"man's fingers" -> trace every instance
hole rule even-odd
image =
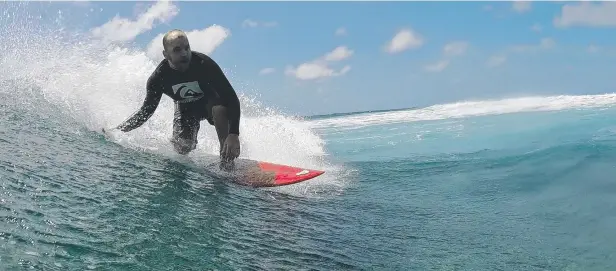
[[[240,148],[239,144],[229,144],[226,142],[224,142],[220,152],[221,156],[222,159],[227,160],[231,160],[236,158],[239,157],[240,149]]]
[[[239,145],[238,147],[237,145],[236,147],[232,149],[232,154],[233,158],[235,158],[239,157],[240,149]]]
[[[225,159],[228,157],[228,146],[225,142],[221,150],[221,156],[224,160]]]

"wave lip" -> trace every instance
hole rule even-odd
[[[374,113],[363,113],[338,117],[320,119],[309,121],[311,128],[341,128],[352,129],[376,125],[447,119],[489,115],[493,115],[525,112],[548,111],[555,111],[572,109],[593,108],[610,106],[616,104],[616,94],[603,94],[601,95],[570,95],[548,96],[543,97],[535,96],[495,100],[473,101],[464,101],[453,103],[435,105],[423,108],[398,111],[393,111]]]

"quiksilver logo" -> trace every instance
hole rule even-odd
[[[174,94],[178,95],[178,91],[181,99],[192,99],[203,96],[203,92],[200,87],[197,81],[193,81],[191,82],[186,82],[174,85],[172,87]]]

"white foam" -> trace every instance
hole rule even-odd
[[[475,101],[466,101],[448,104],[436,105],[424,108],[389,112],[368,113],[325,119],[314,120],[309,123],[312,128],[318,128],[355,129],[363,127],[385,124],[402,123],[419,121],[434,120],[503,114],[523,112],[542,111],[552,111],[569,109],[592,108],[610,106],[616,105],[616,94],[605,94],[601,95],[569,95],[538,97],[528,97],[497,100]]]
[[[13,98],[24,97],[22,90],[15,92],[6,82],[18,87],[29,85],[55,107],[59,108],[89,129],[95,131],[120,124],[140,107],[145,96],[145,83],[157,63],[153,62],[142,48],[134,48],[103,44],[89,39],[80,33],[66,33],[58,30],[60,26],[51,26],[47,29],[39,25],[25,25],[32,20],[3,20],[0,32],[9,36],[0,42],[0,48],[4,48],[0,57],[0,85],[0,92]],[[286,116],[273,109],[262,105],[253,98],[241,94],[242,89],[238,88],[242,105],[242,119],[240,124],[242,157],[297,166],[329,170],[336,170],[338,166],[328,164],[323,158],[325,153],[323,140],[302,120]],[[174,155],[169,139],[172,132],[173,102],[165,95],[155,114],[141,127],[128,133],[114,132],[112,138],[125,147],[145,149],[165,155]],[[194,155],[208,154],[217,155],[219,146],[214,128],[204,121],[198,139],[200,143]],[[51,107],[47,104],[38,104],[33,110]],[[21,44],[14,43],[18,36]]]

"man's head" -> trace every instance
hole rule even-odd
[[[165,58],[170,64],[175,69],[183,71],[187,69],[189,65],[191,58],[191,51],[189,43],[187,36],[184,32],[180,30],[175,29],[166,33],[163,38],[163,54]]]

